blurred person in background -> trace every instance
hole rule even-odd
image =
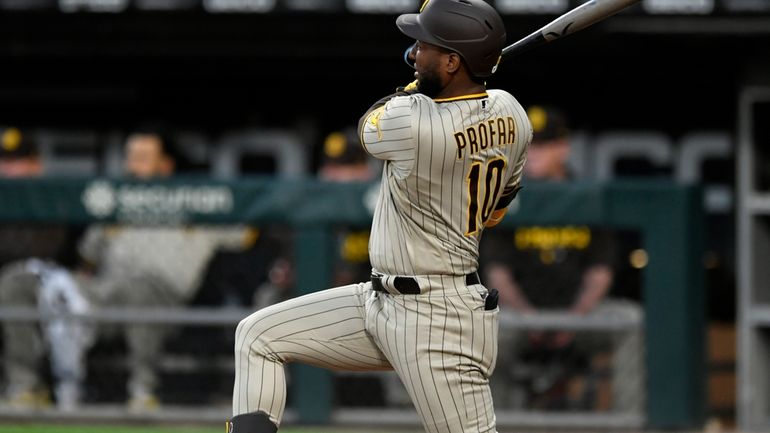
[[[67,263],[71,262],[74,256],[74,246],[78,231],[71,227],[55,224],[42,224],[23,222],[11,222],[0,225],[0,267],[15,260],[31,257],[48,258]],[[38,146],[33,134],[27,132],[23,133],[18,127],[0,128],[0,179],[22,179],[39,178],[45,176],[46,168],[40,155]]]
[[[368,182],[373,181],[380,171],[380,162],[371,160],[367,155],[361,143],[355,126],[351,126],[329,133],[324,139],[320,164],[316,174],[321,181],[334,182]]]
[[[73,272],[55,262],[35,260],[18,264],[1,279],[0,292],[5,304],[38,305],[44,313],[62,312],[85,313],[98,307],[175,307],[188,303],[198,289],[208,262],[219,248],[238,249],[248,247],[255,239],[254,232],[246,227],[236,226],[206,227],[202,226],[94,224],[88,228],[77,246],[81,261]],[[24,334],[5,331],[5,365],[14,367],[8,374],[11,383],[22,377],[35,379],[13,384],[8,390],[27,392],[23,387],[41,383],[39,367],[44,351],[29,352],[26,347],[42,347],[44,337],[50,349],[57,407],[65,410],[72,409],[83,399],[83,383],[86,375],[85,356],[98,335],[109,335],[112,327],[87,325],[81,322],[54,320],[46,323],[42,337],[35,324],[27,325]],[[154,410],[160,405],[155,393],[159,381],[157,368],[169,327],[150,324],[128,324],[123,327],[128,353],[129,377],[127,386],[128,409],[133,411]],[[125,144],[125,174],[138,182],[171,177],[175,172],[175,158],[170,144],[162,132],[148,130],[131,133]]]
[[[381,168],[379,161],[369,158],[361,143],[355,125],[328,134],[324,140],[321,161],[317,175],[322,182],[340,183],[359,182],[372,182],[380,172]],[[338,232],[338,248],[337,261],[333,275],[332,285],[343,285],[350,281],[355,281],[368,278],[371,271],[368,254],[369,226],[365,227],[346,227]]]
[[[80,228],[63,224],[44,224],[19,221],[0,224],[0,305],[13,304],[16,296],[24,299],[26,304],[36,305],[36,293],[32,290],[13,293],[6,288],[12,275],[20,274],[29,264],[28,259],[51,260],[69,265],[73,264],[76,257],[76,240],[82,232]],[[51,405],[51,398],[47,388],[40,381],[38,375],[29,373],[31,368],[40,368],[40,361],[45,353],[45,347],[38,335],[38,328],[30,322],[2,322],[3,328],[4,354],[3,365],[6,373],[5,394],[7,398],[5,403],[17,408],[41,408]],[[45,176],[46,168],[39,153],[39,149],[33,134],[14,127],[0,129],[0,179],[31,179]],[[19,278],[26,279],[26,284],[36,284],[36,276],[28,274]]]
[[[36,177],[43,174],[44,169],[37,146],[33,139],[25,133],[23,136],[20,129],[13,127],[9,127],[0,130],[0,175],[4,178],[21,178]]]
[[[503,229],[493,231],[482,241],[482,272],[490,286],[499,289],[501,307],[517,314],[536,314],[540,311],[558,311],[573,315],[602,315],[640,318],[642,311],[633,301],[610,298],[618,252],[612,232],[601,228],[578,225],[562,226],[519,226],[510,231]],[[612,398],[614,410],[641,413],[644,397],[642,336],[637,332],[617,333],[595,333],[566,331],[529,331],[507,330],[499,334],[498,363],[491,382],[494,399],[501,407],[531,405],[538,409],[592,409],[595,387],[585,380],[591,374],[573,374],[593,371],[580,365],[592,362],[590,355],[612,350]],[[528,115],[533,126],[533,136],[524,170],[524,179],[546,182],[569,182],[573,177],[568,165],[570,152],[570,132],[565,114],[556,107],[530,106]],[[527,378],[534,389],[522,389],[517,373],[524,371],[524,358],[546,364],[535,380]],[[602,358],[597,355],[593,361],[598,365]],[[543,397],[541,402],[526,401]]]

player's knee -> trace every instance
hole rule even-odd
[[[235,338],[235,349],[236,355],[244,355],[248,356],[254,354],[265,356],[270,354],[269,344],[270,340],[270,334],[261,324],[259,319],[260,315],[256,313],[240,321],[236,329]]]
[[[250,322],[248,318],[241,320],[237,326],[235,334],[235,346],[236,356],[239,352],[244,350],[244,344],[246,340],[246,335],[250,326]]]

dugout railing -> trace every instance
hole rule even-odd
[[[642,274],[644,313],[642,321],[596,322],[586,318],[569,319],[559,315],[526,318],[502,316],[501,327],[555,327],[563,329],[591,329],[620,330],[643,326],[645,336],[646,402],[642,417],[608,413],[498,413],[499,425],[556,426],[626,428],[688,428],[700,426],[705,418],[705,309],[701,261],[703,234],[701,188],[662,181],[643,180],[605,183],[575,183],[568,185],[528,184],[502,227],[518,224],[589,224],[637,230],[650,259]],[[191,178],[149,184],[108,179],[66,179],[6,180],[0,181],[0,223],[20,222],[85,224],[94,222],[211,223],[287,224],[295,230],[296,287],[306,292],[328,288],[332,266],[333,225],[365,225],[371,221],[371,199],[376,185],[362,184],[333,185],[310,180],[250,179],[228,182]],[[339,409],[332,407],[331,373],[310,366],[292,365],[293,403],[286,417],[287,423],[417,423],[416,414],[402,410]],[[250,309],[193,308],[178,310],[129,310],[93,312],[91,320],[171,323],[207,326],[234,326]],[[228,416],[227,408],[192,409],[165,408],[160,414],[142,416],[146,418],[213,421]],[[124,412],[86,409],[70,414],[47,413],[51,417],[115,418]],[[37,311],[1,307],[0,320],[40,320]],[[25,417],[25,413],[3,411],[2,416]]]

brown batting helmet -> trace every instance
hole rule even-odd
[[[500,58],[506,39],[506,33],[503,20],[494,8],[483,0],[426,0],[418,14],[403,14],[398,17],[396,23],[401,32],[410,37],[457,52],[464,60],[474,76],[479,77],[491,76]]]

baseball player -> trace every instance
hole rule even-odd
[[[283,416],[286,399],[284,363],[300,362],[336,370],[395,370],[405,386],[427,432],[496,432],[496,424],[488,379],[495,366],[498,322],[497,293],[482,286],[477,273],[479,240],[484,229],[499,222],[517,192],[532,130],[525,112],[513,96],[503,90],[487,90],[484,83],[498,63],[506,36],[503,21],[496,11],[483,0],[431,0],[424,3],[419,14],[403,14],[395,21],[400,31],[418,41],[413,51],[416,82],[377,102],[362,117],[358,125],[362,143],[369,154],[384,161],[379,198],[375,210],[369,244],[372,273],[370,281],[333,288],[291,299],[259,310],[240,322],[236,330],[233,415],[228,427],[232,433],[257,433],[276,432]]]

